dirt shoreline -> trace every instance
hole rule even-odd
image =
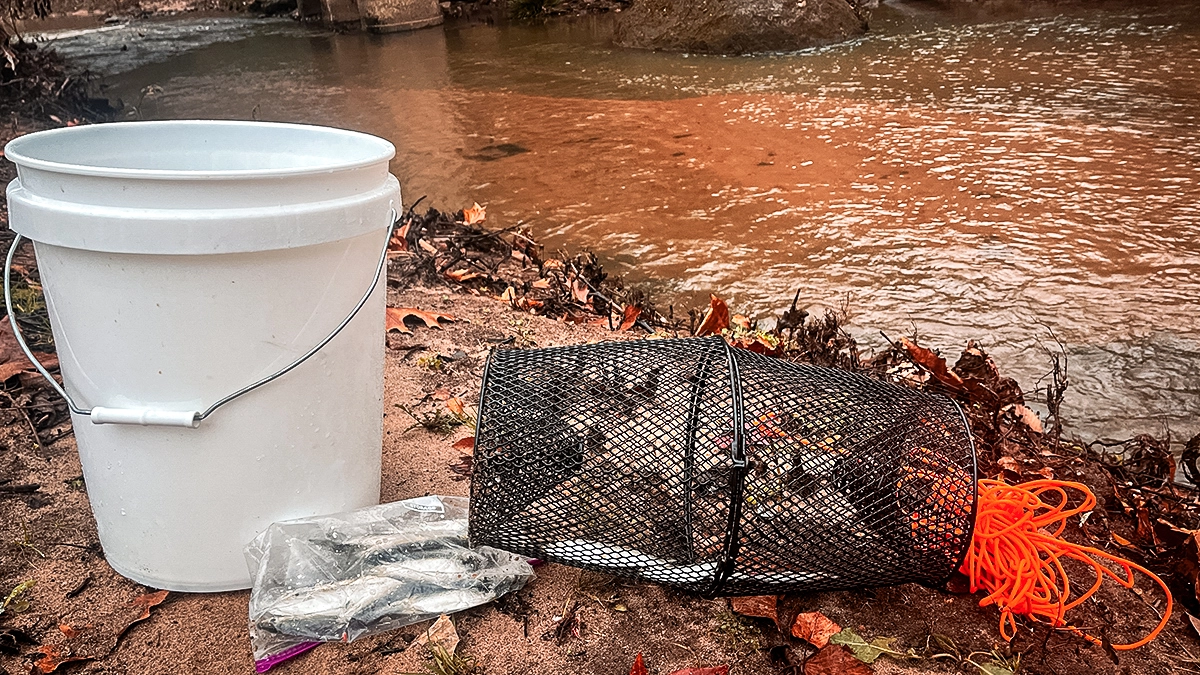
[[[604,577],[557,565],[539,566],[535,580],[512,598],[454,615],[463,653],[484,673],[607,673],[624,675],[640,652],[652,674],[728,663],[734,673],[799,673],[817,650],[765,620],[735,616],[725,599],[705,600],[653,584]],[[64,630],[105,625],[134,599],[152,591],[116,575],[103,560],[70,427],[34,374],[11,377],[4,390],[11,404],[0,411],[0,542],[0,590],[5,594],[27,580],[37,582],[22,595],[29,609],[0,616],[0,674],[28,673],[48,646],[64,642]],[[538,315],[552,310],[551,289],[514,281],[502,299],[487,289],[494,279],[536,269],[503,252],[504,265],[464,282],[453,282],[415,253],[410,270],[435,270],[432,283],[395,282],[387,303],[457,316],[441,330],[416,328],[412,334],[389,333],[386,358],[382,501],[434,494],[465,495],[469,485],[462,472],[464,455],[453,443],[470,435],[464,427],[433,431],[416,420],[444,411],[446,395],[477,401],[483,359],[493,345],[511,343],[528,348],[637,337],[638,329],[613,330],[604,319],[571,323]],[[896,587],[783,596],[779,601],[784,624],[799,611],[817,611],[868,638],[895,638],[901,652],[912,649],[921,659],[878,659],[868,673],[971,673],[968,663],[932,655],[949,650],[1004,661],[1020,656],[1021,673],[1100,673],[1153,675],[1180,672],[1200,650],[1181,604],[1160,638],[1145,648],[1119,655],[1043,625],[1025,623],[1013,644],[1000,640],[995,609],[978,607],[979,595],[909,584]],[[248,591],[216,594],[173,593],[101,658],[61,667],[68,673],[224,673],[253,671],[247,632]],[[987,424],[973,418],[984,464],[1015,480],[1046,474],[1087,483],[1104,501],[1086,528],[1072,527],[1070,536],[1142,560],[1141,549],[1117,545],[1121,539],[1142,542],[1137,511],[1128,516],[1105,468],[1067,443],[1053,453],[1018,420],[1005,417],[995,428],[1002,438],[987,439]],[[348,644],[328,644],[271,671],[279,673],[414,673],[426,667],[428,655],[405,647],[424,626],[419,625]],[[1141,597],[1108,585],[1075,616],[1082,627],[1110,630],[1113,641],[1141,636],[1153,626],[1163,605],[1146,580],[1140,580]],[[577,605],[578,636],[556,630],[564,609]],[[438,231],[410,229],[405,237],[419,239],[432,249],[441,245]],[[986,454],[1005,447],[999,460]]]

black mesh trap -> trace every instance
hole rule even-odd
[[[792,363],[729,347],[721,337],[621,342],[534,350],[495,350],[489,359],[482,387],[471,494],[470,534],[473,545],[487,545],[564,564],[664,583],[714,596],[834,589],[944,580],[957,568],[969,544],[973,525],[976,469],[973,444],[962,412],[952,400],[837,370]]]

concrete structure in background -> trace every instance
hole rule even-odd
[[[438,0],[298,0],[297,7],[301,20],[335,28],[367,30],[378,33],[401,32],[441,24],[444,18]]]

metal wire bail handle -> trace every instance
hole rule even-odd
[[[201,422],[222,406],[285,375],[311,358],[343,331],[365,305],[376,289],[386,267],[388,246],[396,226],[398,214],[394,207],[389,209],[389,224],[382,252],[371,284],[351,312],[323,339],[301,356],[283,368],[218,400],[203,411],[175,411],[147,408],[113,408],[97,406],[87,409],[80,407],[37,359],[27,344],[17,322],[11,297],[11,267],[15,253],[25,237],[16,235],[6,257],[4,269],[4,297],[10,325],[18,344],[25,356],[66,402],[73,413],[88,416],[93,424],[117,424],[197,428]]]

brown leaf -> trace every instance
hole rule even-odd
[[[736,314],[731,317],[731,325],[746,330],[751,330],[751,325],[749,319],[744,315],[740,314]]]
[[[462,283],[478,278],[481,278],[485,275],[465,269],[453,270],[445,272],[445,276],[450,279],[457,282]]]
[[[465,404],[459,397],[453,397],[446,400],[445,405],[454,415],[461,417],[465,415]]]
[[[552,287],[549,279],[538,279],[531,284],[532,288],[541,289],[549,289]]]
[[[571,293],[574,300],[582,304],[588,304],[590,290],[587,284],[577,277],[571,278]]]
[[[1024,424],[1031,430],[1037,433],[1043,433],[1044,430],[1042,422],[1036,413],[1032,409],[1020,404],[1015,404],[1010,407],[1018,420]]]
[[[482,206],[475,202],[472,207],[463,209],[464,223],[468,225],[473,225],[486,220],[486,207]]]
[[[499,297],[500,300],[507,303],[511,306],[516,307],[516,292],[514,286],[508,286],[504,292]]]
[[[22,372],[35,372],[35,367],[25,356],[15,338],[8,318],[4,317],[0,322],[0,382],[4,382]],[[34,356],[40,361],[47,370],[52,370],[58,368],[58,359],[56,355],[39,352],[34,352]]]
[[[729,675],[729,665],[719,665],[721,666],[701,667],[692,667],[673,671],[668,675]]]
[[[778,622],[777,610],[778,596],[770,595],[768,596],[760,596],[738,597],[731,598],[731,604],[733,612],[747,616],[766,618]]]
[[[630,675],[648,675],[648,672],[644,662],[642,654],[639,652],[636,657],[630,671]]]
[[[434,646],[438,646],[449,654],[454,655],[461,640],[452,621],[447,615],[442,614],[426,631],[418,635],[409,645],[407,649],[415,649],[421,646],[427,646],[431,651]]]
[[[1194,616],[1189,613],[1188,615],[1189,622],[1198,636],[1200,636],[1200,619],[1198,619]]]
[[[731,319],[727,304],[714,294],[710,294],[710,307],[706,312],[703,319],[696,333],[697,336],[704,336],[718,333],[729,328]]]
[[[1162,548],[1161,543],[1156,535],[1148,510],[1144,504],[1139,504],[1137,508],[1137,523],[1136,536],[1142,544],[1148,546],[1152,545],[1157,548]]]
[[[1186,540],[1182,547],[1182,554],[1178,556],[1175,566],[1175,571],[1184,579],[1191,583],[1195,599],[1200,603],[1200,542],[1197,538],[1197,533],[1193,532]]]
[[[641,315],[642,311],[640,308],[630,305],[625,308],[622,322],[619,327],[618,331],[628,331],[634,326]]]
[[[475,439],[472,435],[459,440],[452,445],[453,449],[466,452],[472,451],[475,443]]]
[[[962,389],[964,385],[962,378],[948,367],[945,359],[931,350],[922,347],[905,337],[900,337],[900,343],[912,361],[929,372],[942,384],[957,390]]]
[[[42,655],[34,664],[34,673],[48,674],[55,671],[62,665],[73,662],[91,660],[105,657],[115,649],[120,639],[132,624],[147,619],[150,615],[151,608],[162,603],[169,593],[164,590],[139,596],[125,606],[97,618],[86,626],[76,627],[63,623],[59,628],[65,639],[62,643],[41,645],[38,650]]]
[[[399,308],[387,307],[386,312],[386,331],[390,332],[394,330],[406,334],[412,334],[412,330],[405,324],[409,318],[421,321],[429,328],[442,328],[439,321],[456,321],[454,316],[437,312],[427,312],[414,308]]]
[[[849,649],[841,645],[827,645],[804,663],[804,675],[872,675],[872,669],[854,656]]]
[[[1044,478],[1048,480],[1053,480],[1055,476],[1055,473],[1052,467],[1044,466],[1036,472]]]
[[[840,626],[818,611],[801,613],[797,616],[791,629],[792,635],[805,640],[819,648],[825,647],[829,643],[829,638],[843,630]]]
[[[1112,538],[1114,542],[1123,547],[1131,547],[1133,542],[1115,533],[1110,533]]]
[[[1019,475],[1021,472],[1021,466],[1017,459],[1010,456],[1003,456],[996,461],[997,465],[1006,470],[1015,473]]]
[[[407,237],[412,221],[406,221],[393,232],[392,238],[389,242],[388,247],[389,251],[403,252],[408,250]]]

